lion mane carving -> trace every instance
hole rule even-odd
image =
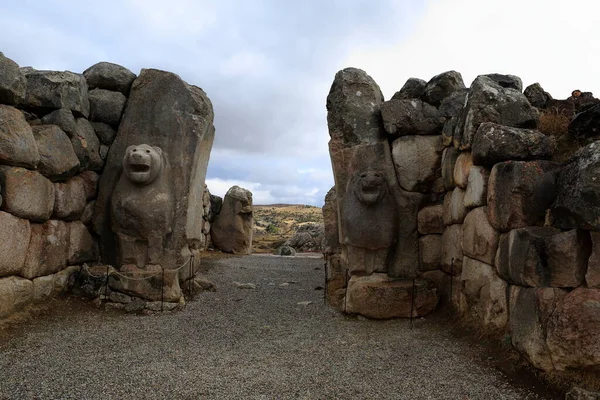
[[[111,221],[112,231],[117,235],[118,256],[119,266],[132,265],[142,268],[149,264],[160,265],[162,261],[163,243],[166,235],[171,233],[174,209],[170,191],[168,159],[161,148],[144,144],[129,146],[125,153],[122,164],[122,172],[113,193],[111,203]]]

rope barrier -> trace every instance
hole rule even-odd
[[[161,268],[162,270],[161,272],[157,272],[147,276],[140,278],[134,278],[124,275],[118,271],[109,272],[109,265],[107,265],[107,270],[106,274],[108,283],[108,275],[117,275],[129,280],[136,281],[140,281],[152,278],[162,274],[164,275],[165,268]],[[105,277],[101,275],[95,275],[90,272],[86,263],[81,267],[92,277],[97,279]],[[176,272],[180,270],[191,260],[193,256],[190,256],[182,265],[175,269],[170,269],[167,271]]]

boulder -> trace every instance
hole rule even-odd
[[[550,159],[552,155],[552,146],[549,137],[535,130],[514,128],[486,122],[481,124],[475,135],[472,146],[473,162],[477,165],[492,166],[497,163],[510,160],[521,161],[546,159]]]
[[[426,81],[418,78],[409,78],[399,91],[393,95],[392,99],[417,99],[421,98],[424,92],[425,87],[427,83]]]
[[[299,252],[321,252],[324,235],[324,224],[308,223],[299,227],[291,238],[287,240],[284,244],[294,249]]]
[[[434,271],[427,271],[423,273],[422,277],[427,280],[433,282],[436,287],[439,294],[439,300],[438,304],[440,307],[449,306],[458,311],[460,305],[461,289],[461,283],[460,276],[453,276],[440,270]]]
[[[537,108],[545,108],[548,102],[552,97],[548,92],[544,91],[539,83],[535,83],[530,85],[525,89],[524,94],[529,101],[531,105]]]
[[[223,199],[219,196],[210,194],[210,206],[212,214],[217,215],[219,214],[222,208],[223,203]]]
[[[521,78],[517,76],[504,74],[493,73],[484,75],[492,80],[502,87],[505,88],[510,88],[516,90],[520,92],[523,91],[523,86]]]
[[[510,293],[510,306],[509,328],[513,346],[535,367],[547,371],[554,370],[553,361],[546,341],[548,322],[557,305],[566,294],[564,290],[552,288],[524,288],[516,286],[511,286]]]
[[[445,123],[442,130],[442,144],[446,147],[453,145],[455,132],[458,122],[458,117],[450,117]]]
[[[354,68],[346,68],[337,73],[328,95],[326,104],[328,113],[327,119],[331,140],[338,146],[345,147],[360,143],[376,143],[385,137],[381,122],[380,107],[384,100],[381,90],[374,80],[362,70]]]
[[[441,173],[444,185],[447,190],[452,190],[456,185],[454,179],[454,172],[456,161],[460,153],[458,150],[453,147],[448,147],[443,150],[441,162]]]
[[[252,192],[237,186],[233,186],[226,194],[223,200],[223,205],[221,211],[216,218],[212,226],[211,236],[214,246],[220,250],[236,254],[251,254],[252,250],[253,219],[252,198]]]
[[[500,235],[497,230],[492,227],[488,220],[486,207],[479,207],[469,212],[464,221],[463,228],[463,236],[462,243],[463,253],[467,256],[490,265],[494,265]]]
[[[535,225],[544,219],[547,210],[555,199],[556,193],[556,173],[557,165],[548,161],[532,161],[528,162],[516,161],[508,161],[494,165],[490,175],[488,188],[487,201],[488,216],[492,226],[503,232],[518,228]]]
[[[32,127],[32,129],[40,156],[40,161],[38,167],[39,172],[51,180],[61,180],[72,176],[80,169],[80,163],[67,134],[55,125],[41,125]]]
[[[103,145],[110,146],[114,140],[117,132],[109,125],[105,123],[101,122],[90,122],[96,134],[100,141]]]
[[[487,204],[487,191],[490,172],[488,169],[478,166],[472,166],[469,173],[467,186],[464,198],[464,206],[467,208],[473,208],[483,206]]]
[[[20,275],[28,279],[55,273],[65,268],[67,264],[69,243],[69,228],[66,222],[55,220],[50,220],[42,224],[31,224],[31,239],[24,267]]]
[[[21,271],[24,265],[27,254],[31,233],[31,228],[28,220],[18,218],[8,213],[0,211],[0,277],[17,274]]]
[[[463,152],[459,154],[456,160],[454,171],[454,181],[457,186],[462,189],[466,189],[468,184],[468,179],[470,171],[473,165],[473,160],[470,152]]]
[[[72,111],[78,115],[87,118],[89,113],[88,87],[84,76],[67,71],[62,72],[56,71],[31,71],[26,74],[27,86],[25,99],[23,104],[28,107],[35,109],[67,109]]]
[[[419,238],[419,245],[420,267],[420,271],[430,271],[439,269],[441,262],[441,253],[442,244],[441,235],[427,235]]]
[[[569,369],[597,369],[600,364],[600,312],[600,289],[594,289],[578,288],[567,294],[557,305],[548,322],[547,333],[547,343],[552,357],[553,365],[556,370],[563,371]]]
[[[104,163],[99,153],[100,146],[100,142],[93,128],[86,118],[78,118],[76,121],[76,127],[74,132],[71,137],[72,146],[80,162],[82,169],[90,169],[96,171],[102,170]]]
[[[423,235],[436,234],[441,234],[445,231],[445,226],[443,220],[443,212],[444,210],[443,205],[435,205],[422,208],[418,213],[418,232]]]
[[[89,92],[90,110],[90,120],[97,122],[105,123],[113,127],[117,128],[124,110],[127,99],[121,92],[112,91],[103,89],[94,89]]]
[[[551,215],[555,226],[564,229],[581,228],[585,229],[600,230],[600,186],[597,181],[600,174],[600,141],[596,141],[583,148],[576,154],[568,165],[560,172],[557,183],[558,191],[556,199],[551,210]]]
[[[33,286],[32,300],[35,302],[46,300],[52,296],[54,289],[54,275],[49,275],[45,276],[39,277],[32,280]]]
[[[137,76],[125,67],[113,63],[105,62],[100,62],[83,71],[83,74],[90,89],[98,88],[103,89],[121,92],[123,95],[128,96],[132,85]]]
[[[431,190],[435,181],[439,176],[443,147],[440,136],[401,136],[392,143],[392,156],[399,183],[403,190],[421,192],[427,192]]]
[[[0,279],[0,318],[5,317],[17,311],[32,301],[33,297],[33,284],[30,280],[21,278],[14,276]]]
[[[63,183],[55,183],[55,200],[53,217],[59,219],[70,221],[76,220],[80,218],[86,205],[86,193],[84,180],[77,176]]]
[[[70,110],[66,109],[60,109],[52,112],[44,116],[41,120],[42,124],[47,125],[55,125],[70,136],[75,132],[76,128],[76,123],[75,118]]]
[[[348,284],[346,299],[346,313],[359,314],[369,318],[380,319],[421,317],[429,314],[435,310],[438,300],[438,295],[434,283],[424,280],[392,280],[386,274],[377,273],[365,277],[352,276]]]
[[[462,270],[463,254],[462,246],[463,234],[463,224],[456,224],[447,227],[442,236],[442,247],[441,270],[451,275],[460,276]]]
[[[528,227],[514,230],[501,236],[496,259],[496,266],[501,277],[515,285],[539,287],[554,287],[571,288],[580,286],[584,283],[588,260],[591,252],[591,241],[587,232],[579,230],[563,232],[557,229],[549,227]]]
[[[86,200],[90,200],[96,198],[98,189],[98,184],[100,177],[96,172],[87,170],[89,171],[84,171],[77,176],[83,180],[83,185],[86,196]]]
[[[81,221],[76,221],[68,224],[70,232],[69,236],[68,257],[67,263],[70,265],[74,265],[81,264],[85,262],[97,261],[98,257],[98,249],[97,244],[88,230]]]
[[[0,104],[0,138],[0,164],[5,164],[33,169],[37,167],[40,159],[36,143],[30,126],[21,112],[15,108]]]
[[[293,247],[286,245],[282,245],[277,251],[277,255],[284,256],[294,256],[296,255],[296,251]]]
[[[69,292],[73,289],[75,282],[80,273],[81,267],[79,266],[71,266],[65,268],[54,274],[54,294],[63,294]]]
[[[496,330],[504,330],[508,321],[508,314],[507,283],[497,276],[495,269],[491,266],[483,262],[464,256],[461,276],[462,294],[462,298],[461,302],[465,307],[462,312],[481,322],[485,328]]]
[[[444,125],[445,119],[441,113],[433,106],[417,99],[405,100],[400,100],[392,99],[381,104],[381,116],[386,133],[393,136],[418,135],[433,135],[441,133]]]
[[[455,92],[466,88],[462,78],[461,74],[455,71],[448,71],[435,76],[426,84],[422,98],[422,100],[436,107],[439,107],[443,100]]]
[[[45,221],[49,219],[53,211],[55,193],[53,183],[37,172],[17,167],[0,166],[0,178],[1,192],[3,199],[2,209],[16,216],[34,221]]]
[[[338,216],[336,190],[334,185],[328,192],[325,197],[324,205],[322,209],[324,224],[323,251],[331,254],[336,253],[340,253],[341,251],[339,239]]]
[[[464,206],[464,199],[465,191],[459,188],[455,188],[452,192],[447,192],[444,203],[444,222],[446,225],[457,224],[461,224],[466,216],[469,210]]]
[[[455,91],[445,98],[441,103],[438,109],[441,115],[447,118],[454,118],[459,117],[465,105],[466,100],[468,92],[468,89],[460,89]]]
[[[533,129],[537,127],[539,116],[537,109],[532,107],[528,100],[520,91],[510,88],[505,88],[486,76],[478,76],[472,84],[468,95],[466,103],[457,126],[457,132],[461,132],[461,138],[454,138],[460,144],[460,148],[464,150],[470,149],[480,124],[484,122],[491,122],[511,127]]]
[[[22,103],[25,97],[26,81],[24,75],[17,64],[0,52],[0,103],[12,105],[17,105]]]
[[[91,225],[93,221],[93,216],[95,205],[95,200],[94,200],[87,203],[82,214],[80,218],[81,222],[82,222],[87,226]]]
[[[76,277],[73,288],[73,293],[79,296],[82,296],[90,298],[96,298],[102,295],[109,296],[110,290],[106,284],[108,281],[108,276],[116,273],[115,267],[104,265],[88,266],[85,263]]]
[[[598,104],[577,114],[571,121],[568,128],[569,135],[579,139],[596,138],[600,137],[600,104]]]
[[[592,288],[600,289],[600,232],[590,232],[592,244],[592,252],[588,262],[588,269],[586,275],[586,279],[587,287]]]

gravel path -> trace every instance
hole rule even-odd
[[[506,378],[477,359],[475,347],[433,327],[431,319],[417,321],[412,330],[406,320],[376,321],[346,317],[323,305],[323,292],[314,288],[323,285],[322,259],[252,256],[209,261],[208,276],[217,284],[218,292],[201,294],[182,311],[148,316],[101,311],[87,306],[72,312],[55,312],[27,323],[10,334],[9,340],[0,341],[0,399],[108,399],[125,398],[148,399],[331,399],[537,399],[542,398],[511,385]],[[257,289],[240,289],[233,282],[255,284]]]

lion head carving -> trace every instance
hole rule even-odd
[[[163,156],[161,148],[144,144],[128,146],[123,159],[123,172],[130,181],[137,184],[146,185],[154,181],[161,173],[164,167]]]
[[[378,171],[370,169],[368,169],[357,173],[354,177],[353,181],[354,194],[360,202],[366,205],[373,205],[379,203],[384,197],[388,193],[388,189],[386,180],[382,173]]]

